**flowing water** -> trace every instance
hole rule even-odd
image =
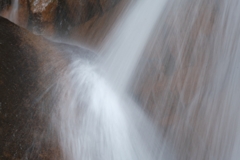
[[[12,8],[9,16],[8,19],[13,22],[17,24],[18,20],[18,14],[19,4],[19,0],[12,0]]]
[[[96,66],[80,60],[74,60],[66,72],[63,90],[59,91],[60,97],[59,107],[56,112],[55,119],[53,122],[56,126],[65,159],[71,159],[75,160],[82,159],[88,160],[92,159],[107,160],[145,160],[162,159],[163,155],[166,151],[160,135],[137,105],[131,100],[125,92],[125,88],[132,73],[154,26],[163,8],[164,1],[154,0],[156,1],[138,1],[133,5],[119,23],[101,52],[106,56],[99,65],[103,72],[98,71]]]
[[[195,0],[197,1],[180,0],[171,6],[166,14],[166,24],[160,25],[160,29],[156,30],[154,38],[150,42],[145,52],[151,54],[143,57],[139,69],[144,66],[138,79],[134,81],[139,98],[146,109],[154,117],[155,121],[164,131],[164,137],[169,140],[176,152],[179,160],[214,160],[239,159],[239,118],[239,57],[239,31],[240,17],[238,16],[240,4],[234,0],[227,1]]]
[[[64,87],[59,91],[61,95],[59,103],[59,107],[53,115],[53,123],[56,127],[59,134],[60,141],[65,159],[71,159],[75,160],[80,159],[119,160],[146,160],[161,159],[167,152],[162,141],[161,141],[160,136],[149,121],[144,114],[131,100],[121,96],[114,91],[107,81],[98,72],[96,68],[93,64],[89,64],[80,60],[75,60],[66,72],[66,78],[64,82]]]
[[[165,8],[166,0],[139,0],[131,3],[122,18],[117,22],[115,27],[106,39],[105,44],[100,51],[101,59],[90,60],[72,57],[70,63],[62,73],[62,77],[58,80],[55,95],[58,99],[56,107],[53,112],[51,125],[55,128],[59,141],[64,159],[75,160],[169,160],[175,159],[182,160],[238,160],[240,147],[239,104],[240,86],[239,88],[240,74],[239,70],[240,64],[240,34],[240,3],[236,0],[175,0]],[[136,94],[142,107],[135,102],[127,92],[132,81],[137,93]],[[12,21],[16,21],[18,4],[15,0],[10,18]],[[165,14],[161,14],[164,8]]]

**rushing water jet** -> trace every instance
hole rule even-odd
[[[114,86],[121,90],[125,91],[135,69],[147,43],[158,19],[163,11],[165,6],[166,0],[154,0],[150,1],[144,0],[140,0],[138,1],[133,1],[132,3],[122,18],[117,24],[106,40],[105,45],[101,50],[102,54],[106,57],[103,58],[103,64],[105,67]]]
[[[176,0],[172,8],[168,12],[169,17],[160,22],[159,18],[163,9],[165,1],[156,0],[154,1],[140,0],[132,3],[105,42],[105,46],[100,50],[102,58],[92,60],[80,58],[73,55],[65,55],[69,59],[69,65],[59,71],[61,76],[56,82],[56,86],[51,98],[57,99],[54,105],[50,127],[55,127],[64,159],[76,160],[80,159],[121,160],[156,160],[160,159],[167,160],[174,159],[175,153],[178,160],[221,160],[230,159],[235,160],[239,159],[240,140],[239,135],[239,81],[240,77],[239,70],[239,18],[236,13],[240,12],[240,4],[235,0]],[[148,108],[151,115],[164,133],[164,138],[158,131],[158,126],[146,117],[146,112],[140,109],[126,92],[130,80],[143,83],[138,88],[139,97],[144,107]],[[140,65],[136,68],[143,71],[139,79],[131,79],[143,51],[152,52],[153,55],[144,55]],[[168,149],[169,144],[174,148],[174,152]],[[153,30],[156,25],[161,26],[159,30]],[[11,15],[16,15],[13,10]],[[169,143],[165,146],[166,139]],[[149,42],[151,47],[145,44]],[[145,49],[149,47],[151,51]]]
[[[160,136],[148,120],[135,104],[127,96],[124,92],[126,87],[143,49],[154,26],[158,17],[162,10],[165,1],[156,0],[151,2],[145,0],[143,1],[138,1],[131,7],[118,25],[110,39],[110,43],[106,43],[105,47],[102,51],[106,56],[103,61],[105,73],[109,76],[114,88],[119,91],[113,91],[108,82],[94,70],[92,65],[86,64],[82,61],[73,61],[70,67],[66,72],[66,76],[63,82],[63,89],[59,91],[60,97],[59,107],[56,111],[55,119],[52,124],[58,124],[56,126],[65,159],[71,159],[75,160],[80,159],[120,160],[146,160],[161,159],[162,155],[158,152],[164,150],[161,146]],[[116,93],[120,91],[120,95]],[[146,138],[144,135],[148,135]]]
[[[19,17],[18,13],[19,5],[19,0],[13,0],[12,3],[13,3],[11,12],[10,13],[9,18],[8,19],[13,22],[17,24],[18,22],[18,15]]]

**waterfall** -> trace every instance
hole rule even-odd
[[[131,2],[124,14],[104,41],[104,45],[97,54],[103,57],[92,60],[77,57],[75,53],[67,54],[68,64],[64,70],[59,71],[59,78],[54,86],[52,98],[54,102],[50,125],[57,135],[63,158],[68,160],[177,160],[238,160],[240,147],[239,99],[240,91],[239,83],[240,79],[240,54],[240,21],[238,12],[240,12],[240,3],[236,0],[174,0],[173,7],[168,10],[170,13],[164,22],[168,25],[161,24],[160,19],[164,10],[167,0],[136,0]],[[136,80],[136,85],[138,80],[143,84],[137,85],[140,99],[144,103],[137,104],[127,92],[129,84],[135,74],[137,68],[147,74]],[[19,0],[14,0],[9,19],[17,24]],[[149,41],[152,49],[146,57],[141,57]],[[146,114],[147,110],[151,115],[151,121]],[[147,64],[139,64],[140,61]]]
[[[100,52],[105,55],[101,62],[96,65],[86,61],[74,59],[59,82],[59,88],[62,88],[56,93],[60,95],[58,105],[53,115],[53,123],[56,127],[63,154],[65,159],[74,160],[84,159],[85,160],[155,160],[168,158],[170,160],[173,154],[166,154],[167,150],[157,130],[146,116],[145,114],[125,92],[125,88],[132,75],[146,43],[164,6],[165,1],[157,0],[152,1],[142,0],[133,4],[122,18],[117,26],[109,36],[105,45]]]
[[[13,3],[12,6],[12,10],[11,11],[8,19],[13,22],[17,24],[18,22],[18,14],[19,4],[19,0],[13,0],[12,3]]]
[[[131,7],[127,10],[125,14],[122,18],[116,25],[112,32],[107,39],[104,46],[101,51],[105,56],[103,59],[103,63],[111,80],[115,87],[118,87],[119,90],[125,90],[137,64],[142,54],[144,48],[149,39],[150,36],[160,15],[164,8],[166,0],[154,0],[150,1],[144,0],[139,0],[134,2]]]
[[[64,157],[66,159],[77,160],[81,159],[88,160],[145,160],[162,159],[163,156],[169,156],[168,154],[164,155],[166,148],[161,140],[160,136],[157,131],[150,122],[134,103],[130,100],[124,99],[116,93],[106,80],[102,76],[98,74],[97,69],[94,65],[81,60],[74,60],[65,73],[63,85],[59,91],[60,95],[59,100],[58,107],[53,115],[53,125],[56,125],[57,130]]]

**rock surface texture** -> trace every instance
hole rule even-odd
[[[233,145],[236,121],[237,117],[231,116],[225,99],[229,96],[226,90],[230,80],[228,72],[224,70],[219,73],[220,77],[224,74],[223,80],[219,82],[223,86],[220,91],[216,91],[216,85],[213,76],[218,70],[214,65],[219,63],[217,59],[226,53],[235,53],[240,31],[239,24],[236,14],[240,9],[237,0],[177,0],[173,3],[169,2],[164,14],[159,20],[157,28],[146,48],[138,68],[132,88],[135,97],[164,133],[166,139],[178,154],[178,160],[224,160],[229,159]],[[58,72],[68,63],[57,53],[61,52],[53,44],[39,36],[34,35],[24,29],[18,27],[4,18],[0,18],[0,121],[0,155],[0,159],[33,159],[54,159],[59,160],[61,153],[58,147],[57,140],[52,136],[53,132],[46,126],[52,107],[41,107],[51,103],[50,96],[52,90],[47,88],[58,78]],[[126,4],[125,0],[19,0],[19,24],[37,33],[55,37],[64,37],[95,46],[101,42],[115,20]],[[1,15],[8,17],[12,6],[10,0],[2,0],[0,4]],[[223,46],[231,42],[231,46]],[[24,15],[22,20],[20,15]]]
[[[0,92],[0,160],[18,160],[22,159],[41,160],[61,160],[61,152],[58,146],[58,142],[52,126],[50,126],[50,118],[56,99],[53,99],[52,95],[54,93],[56,83],[59,76],[62,77],[64,68],[69,62],[64,54],[71,49],[70,53],[74,55],[76,50],[79,55],[90,55],[90,52],[77,47],[63,44],[56,44],[48,41],[40,36],[35,35],[26,30],[21,28],[4,18],[0,17]]]
[[[127,2],[126,0],[18,0],[17,15],[16,13],[17,20],[13,22],[28,29],[37,34],[41,34],[48,37],[55,38],[59,37],[63,38],[72,39],[85,43],[89,44],[93,46],[101,42],[104,37],[110,29],[114,21],[116,21],[117,17],[124,7]],[[6,18],[10,19],[12,13],[15,8],[13,2],[6,0],[2,0],[0,3],[0,15]]]
[[[8,160],[33,159],[53,159],[58,157],[58,150],[55,141],[57,140],[50,136],[50,132],[48,128],[47,122],[49,119],[49,112],[51,112],[51,108],[46,107],[44,103],[50,103],[46,96],[49,94],[46,87],[54,80],[56,75],[46,75],[47,72],[53,72],[58,66],[60,69],[63,63],[54,51],[54,47],[50,47],[49,43],[40,36],[36,36],[5,19],[0,17],[0,91],[0,154],[0,159]],[[45,102],[41,101],[45,98]]]

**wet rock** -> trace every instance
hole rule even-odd
[[[64,66],[65,62],[60,57],[56,48],[51,46],[51,42],[44,39],[40,36],[33,35],[28,31],[17,26],[5,19],[0,17],[0,88],[0,159],[8,160],[17,159],[32,159],[36,160],[41,159],[59,159],[60,153],[56,139],[52,135],[53,131],[49,130],[49,114],[52,110],[51,103],[52,99],[48,98],[51,91],[45,92],[49,84],[53,83],[53,80],[57,77],[56,70]],[[46,74],[47,71],[56,74]]]
[[[81,24],[87,21],[96,15],[101,13],[101,9],[100,6],[99,1],[87,0],[83,0],[77,1],[73,0],[69,0],[67,1],[66,1],[68,8],[69,12],[67,17],[71,22],[72,26],[73,25]]]
[[[7,160],[20,159],[43,160],[61,160],[61,150],[59,147],[57,135],[51,122],[51,114],[55,108],[58,97],[55,91],[60,89],[60,85],[57,83],[62,76],[72,56],[75,56],[84,59],[92,58],[93,53],[89,50],[66,44],[60,44],[49,41],[40,36],[35,35],[25,29],[21,28],[8,20],[4,18],[0,17],[0,101],[0,159]]]
[[[16,16],[17,20],[13,22],[19,25],[30,30],[35,33],[43,35],[48,37],[59,38],[64,38],[77,41],[94,47],[103,41],[105,36],[111,28],[112,25],[116,20],[118,16],[124,8],[128,2],[127,0],[18,0],[19,4]],[[10,19],[13,9],[13,4],[9,3],[12,1],[5,0],[0,2],[3,9],[2,13],[0,9],[0,15],[6,18]]]
[[[107,11],[116,5],[120,0],[100,0],[101,7],[103,12],[106,12]]]
[[[57,15],[56,14],[58,4],[58,0],[29,0],[30,16],[30,22],[29,27],[35,32],[40,33],[51,36],[54,34],[54,21]]]
[[[74,27],[82,24],[86,22],[90,19],[96,15],[99,15],[101,12],[100,7],[98,1],[84,0],[77,0],[79,1],[71,0],[59,0],[58,3],[57,11],[57,15],[55,18],[55,27],[58,35],[62,36],[66,36],[65,37],[69,35],[69,31]]]
[[[18,0],[18,7],[17,5],[16,7],[14,1],[10,1],[12,2],[4,8],[3,8],[2,12],[0,9],[0,16],[2,16],[21,26],[26,28],[28,23],[29,13],[27,2],[26,0]]]
[[[26,28],[28,24],[29,17],[28,2],[25,0],[19,0],[19,6],[17,16],[18,14],[18,20],[17,24],[21,26],[22,27]]]
[[[35,32],[47,35],[54,35],[55,33],[59,35],[66,36],[69,34],[71,29],[88,22],[88,21],[93,19],[93,17],[99,17],[107,11],[114,7],[118,1],[116,0],[112,1],[112,0],[103,1],[95,0],[37,0],[29,0],[30,8],[30,28]]]
[[[11,4],[11,0],[1,0],[0,3],[0,12],[4,9],[9,8],[9,7]]]
[[[69,39],[71,39],[86,45],[89,46],[93,46],[91,47],[97,48],[103,44],[105,38],[111,29],[113,25],[118,19],[121,15],[124,10],[127,6],[129,4],[127,0],[121,0],[112,8],[101,15],[97,15],[92,18],[86,22],[84,23],[71,28],[69,31]]]

